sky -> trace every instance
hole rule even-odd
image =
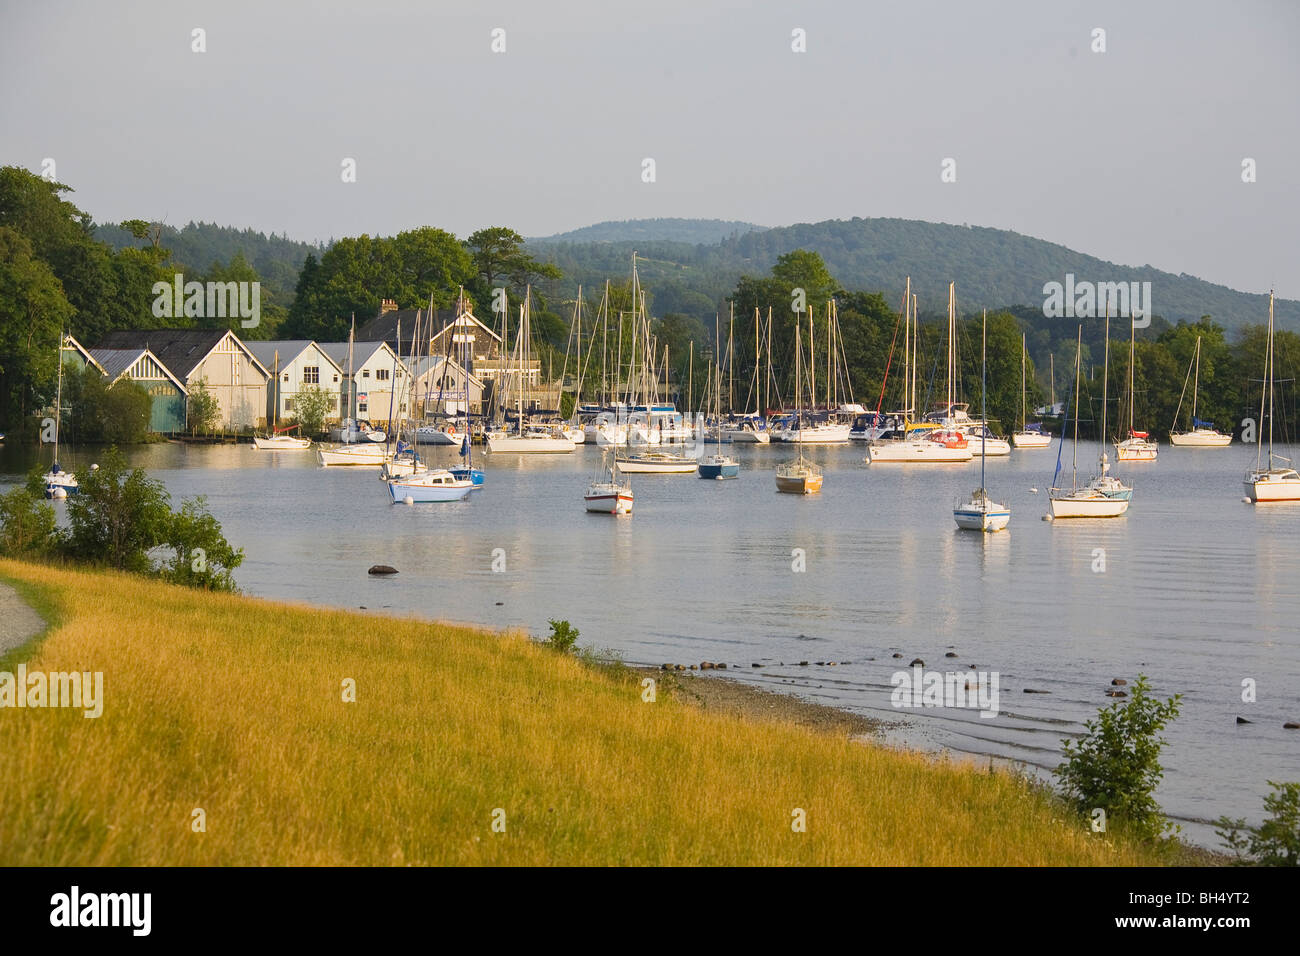
[[[770,226],[860,217],[893,217],[1010,229],[1119,263],[1186,273],[1243,290],[1300,299],[1300,4],[1293,0],[1225,2],[856,2],[703,0],[495,2],[325,2],[0,0],[0,164],[54,172],[95,220],[206,221],[314,240],[434,225],[464,237],[480,227],[505,224],[528,236],[547,235],[607,220],[672,217],[742,220]],[[1253,160],[1254,182],[1243,182],[1244,161]],[[348,159],[355,161],[355,181],[344,182]]]

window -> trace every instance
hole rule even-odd
[[[365,378],[369,378],[370,376],[370,371],[367,369],[362,371],[362,377]]]
[[[288,372],[283,374],[282,379],[283,382],[288,383],[290,380],[290,376]]]
[[[303,369],[303,380],[304,384],[313,385],[319,384],[319,366],[305,366]]]
[[[331,403],[333,411],[337,412],[339,409],[339,395],[336,394],[331,396]]]
[[[368,413],[368,401],[359,401],[357,410],[359,415],[364,415]]]
[[[389,378],[389,369],[376,369],[376,379],[379,381],[387,381]]]
[[[340,379],[338,374],[334,374],[333,379],[334,384],[335,383],[339,383]]]
[[[404,414],[407,410],[407,405],[405,401],[400,404],[400,411]]]
[[[284,412],[292,412],[294,408],[294,400],[291,398],[286,398],[284,401]]]

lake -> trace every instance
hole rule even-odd
[[[129,460],[164,482],[174,499],[203,494],[230,541],[247,552],[237,582],[248,594],[315,604],[403,612],[547,634],[547,619],[567,619],[582,632],[578,642],[616,651],[631,664],[727,662],[727,676],[891,721],[888,738],[901,745],[1017,761],[1042,774],[1061,760],[1061,740],[1107,704],[1112,679],[1148,674],[1158,695],[1184,694],[1182,715],[1166,730],[1165,778],[1157,794],[1164,809],[1199,844],[1217,846],[1210,822],[1222,814],[1259,821],[1268,780],[1300,780],[1300,733],[1281,726],[1300,717],[1300,592],[1300,505],[1244,505],[1241,475],[1254,460],[1253,448],[1189,449],[1161,445],[1159,462],[1118,464],[1113,471],[1136,489],[1128,516],[1110,520],[1043,522],[1057,449],[1018,451],[987,463],[989,492],[1013,509],[1010,528],[996,536],[957,531],[951,513],[955,500],[979,484],[979,465],[865,466],[860,445],[809,449],[825,470],[824,491],[809,498],[776,494],[772,469],[796,452],[791,446],[734,446],[743,470],[736,481],[704,481],[692,476],[632,476],[636,514],[620,518],[584,513],[582,495],[602,456],[594,446],[561,456],[491,456],[474,449],[487,472],[487,485],[462,503],[394,506],[374,469],[320,468],[313,453],[259,452],[250,447],[166,444],[130,449]],[[931,670],[997,672],[1000,712],[990,720],[962,707],[898,709],[891,704],[891,677],[919,656]],[[35,460],[32,448],[0,450],[0,473],[13,480]],[[103,451],[77,448],[63,464],[81,466]],[[376,563],[393,565],[401,573],[384,579],[366,573]],[[1086,478],[1097,453],[1090,445],[1079,453]],[[426,450],[441,464],[456,460],[451,448]],[[1252,681],[1256,700],[1242,700]]]

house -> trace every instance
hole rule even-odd
[[[278,370],[279,381],[268,385],[266,413],[269,421],[291,419],[295,417],[295,399],[299,392],[314,387],[323,390],[330,396],[331,404],[325,419],[338,421],[342,417],[343,401],[344,371],[316,342],[308,340],[289,340],[285,341],[251,341],[246,343],[249,350],[263,366],[271,370],[274,377]],[[278,412],[275,406],[278,397]]]
[[[271,374],[230,329],[156,329],[152,330],[120,330],[109,333],[98,344],[96,350],[147,349],[191,394],[200,383],[217,399],[219,407],[218,425],[226,429],[260,428],[266,425],[266,392]]]
[[[318,347],[343,373],[342,416],[375,423],[387,422],[390,417],[398,419],[410,414],[410,373],[393,348],[383,341],[357,341],[353,343],[316,343]],[[352,369],[350,398],[347,380],[348,368]]]
[[[109,380],[109,388],[124,378],[134,381],[147,391],[152,401],[149,429],[154,432],[180,432],[186,429],[188,392],[183,382],[176,376],[147,348],[130,348],[126,349],[93,349],[89,354],[94,363]]]
[[[467,413],[478,416],[484,413],[483,402],[487,389],[484,382],[469,372],[456,361],[442,354],[415,360],[411,367],[414,385],[412,406],[415,410],[414,418],[421,421],[434,416],[457,416]]]
[[[432,322],[428,322],[429,310],[413,309],[397,309],[394,300],[384,300],[380,313],[357,331],[357,339],[385,342],[399,354],[408,357],[412,354],[412,340],[420,322],[421,340],[415,348],[416,355],[449,355],[460,361],[463,354],[465,367],[474,372],[475,363],[500,360],[502,353],[502,338],[465,308],[458,313],[455,309],[433,310]]]
[[[61,348],[60,359],[62,365],[75,365],[78,370],[83,370],[88,366],[95,366],[103,375],[108,373],[96,362],[90,351],[83,346],[70,334],[64,334]]]

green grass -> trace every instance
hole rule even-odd
[[[1093,835],[1035,786],[1010,774],[870,746],[789,724],[709,713],[667,694],[644,704],[637,672],[595,668],[515,634],[496,634],[422,620],[318,609],[190,590],[128,575],[0,561],[0,572],[54,624],[27,661],[29,669],[103,671],[104,715],[96,720],[65,709],[0,710],[0,865],[526,864],[775,864],[1072,865],[1161,863],[1161,855],[1115,834]],[[341,701],[344,678],[356,681],[356,703]],[[190,829],[195,807],[206,812],[206,833]],[[791,830],[794,809],[806,811],[807,832]],[[497,809],[505,812],[505,833],[491,827]]]

